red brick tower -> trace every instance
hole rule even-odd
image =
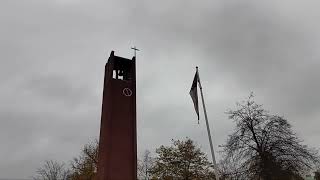
[[[113,51],[112,51],[105,67],[104,88],[103,95],[99,145],[99,159],[97,173],[97,180],[137,180],[137,168],[136,123],[136,85],[135,56],[132,60],[116,56],[115,56]]]

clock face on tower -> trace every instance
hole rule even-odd
[[[132,96],[132,92],[130,88],[124,88],[122,92],[124,96]]]

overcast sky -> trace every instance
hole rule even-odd
[[[199,67],[215,149],[219,151],[218,145],[222,145],[234,127],[234,123],[227,118],[226,111],[235,107],[235,103],[245,99],[253,90],[256,101],[272,113],[285,116],[306,145],[316,148],[320,148],[320,110],[320,85],[319,80],[320,70],[320,5],[319,1],[270,0],[266,1],[246,0],[175,0],[163,0],[159,1],[145,0],[132,1],[128,0],[1,0],[0,5],[0,123],[0,178],[30,178],[45,160],[52,159],[67,163],[79,154],[81,147],[99,135],[104,70],[104,66],[111,51],[115,50],[115,55],[132,59],[133,53],[130,47],[135,46],[141,49],[137,56],[137,102],[138,146],[139,156],[146,149],[153,151],[162,144],[169,145],[172,139],[192,138],[206,152],[210,151],[202,112],[199,126],[189,93],[195,70],[195,65]]]

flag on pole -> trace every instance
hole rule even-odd
[[[198,117],[198,125],[199,123],[199,114],[198,99],[197,86],[199,79],[198,75],[198,71],[196,71],[193,81],[191,88],[189,93],[191,97],[194,104],[194,106],[196,113]]]

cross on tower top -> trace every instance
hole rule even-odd
[[[137,46],[132,47],[130,48],[134,50],[134,57],[136,57],[136,51],[141,51],[135,47]]]

